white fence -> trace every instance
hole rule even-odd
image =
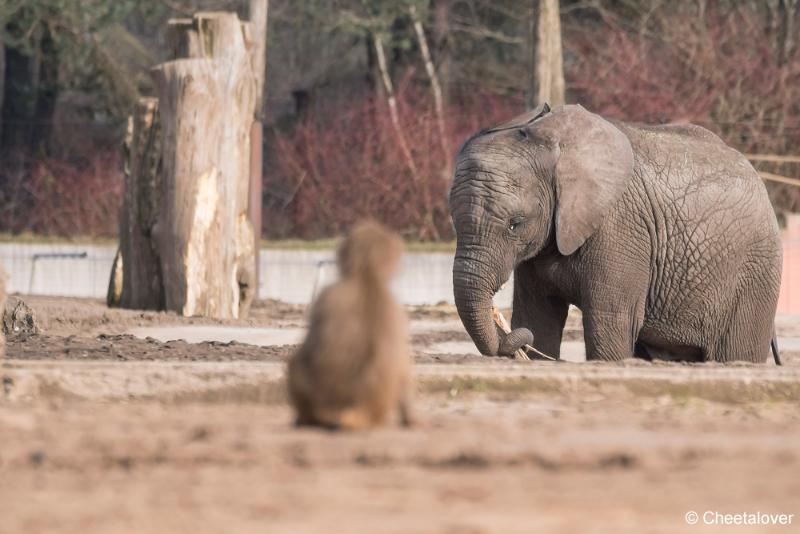
[[[109,245],[43,244],[0,244],[0,262],[9,275],[8,292],[61,296],[105,298],[111,266],[116,248]],[[311,300],[315,288],[331,282],[336,277],[333,251],[315,251],[262,249],[260,256],[261,277],[258,297],[276,299],[291,303],[305,304]],[[399,301],[409,305],[436,304],[442,302],[452,303],[452,253],[407,253],[404,258],[401,271],[392,284]],[[800,315],[800,217],[793,219],[783,238],[784,248],[783,278],[778,312]],[[505,307],[511,305],[511,282],[494,298],[497,304]]]
[[[116,249],[109,245],[51,244],[0,244],[0,262],[9,275],[8,292],[60,296],[105,298],[111,267]],[[260,256],[261,273],[259,297],[275,299],[291,303],[309,303],[315,288],[331,282],[336,276],[333,251],[313,251],[262,249]],[[394,293],[405,304],[413,305],[436,304],[442,302],[453,303],[452,282],[452,253],[406,253],[400,272],[393,282]],[[495,299],[500,306],[511,306],[511,283]]]

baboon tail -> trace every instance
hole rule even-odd
[[[773,336],[771,342],[771,349],[776,365],[782,366],[782,362],[781,360],[777,342],[777,337],[775,332],[773,332]]]

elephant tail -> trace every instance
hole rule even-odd
[[[781,366],[783,365],[781,360],[777,342],[777,337],[775,332],[773,332],[773,336],[771,342],[771,349],[776,365]]]

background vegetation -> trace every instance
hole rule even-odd
[[[434,241],[452,236],[446,206],[450,160],[464,138],[478,129],[523,111],[530,88],[530,23],[535,0],[271,0],[266,103],[268,134],[265,138],[264,235],[271,237],[324,237],[334,235],[356,219],[371,214],[412,238]],[[237,1],[151,0],[4,0],[0,7],[0,231],[72,236],[113,236],[116,232],[121,183],[119,145],[133,100],[152,91],[149,70],[161,57],[165,20],[204,9],[241,9]],[[561,14],[567,99],[614,118],[653,123],[688,120],[707,127],[744,152],[788,154],[800,152],[800,9],[797,0],[603,0],[561,1]],[[412,4],[422,24],[444,95],[444,139],[438,127],[431,87],[410,13]],[[400,133],[391,119],[375,52],[375,38],[383,42],[397,103]],[[768,183],[776,210],[800,210],[798,188]],[[800,178],[799,163],[764,163],[760,169]],[[407,154],[398,141],[398,134],[406,138]]]

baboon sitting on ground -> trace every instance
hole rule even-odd
[[[330,428],[361,429],[384,424],[396,409],[404,426],[410,424],[409,405],[411,364],[406,313],[392,296],[388,284],[400,261],[403,245],[399,237],[375,222],[360,223],[345,239],[338,250],[338,263],[341,280],[323,291],[312,306],[307,337],[289,362],[288,381],[290,399],[296,411],[298,425],[317,425]]]

